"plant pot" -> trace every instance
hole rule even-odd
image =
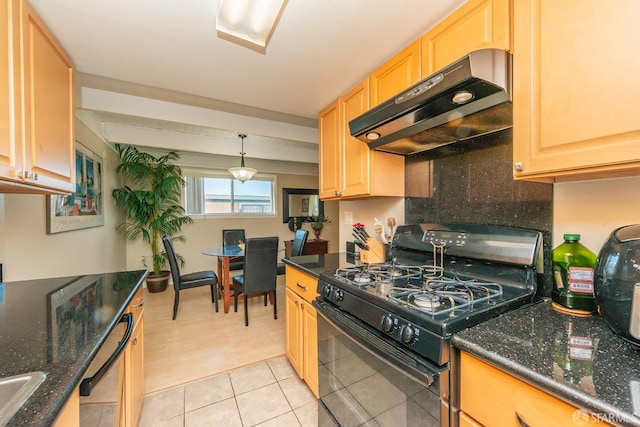
[[[322,228],[313,228],[313,231],[315,235],[315,240],[320,240],[320,235],[322,231]]]
[[[152,274],[148,274],[146,280],[147,290],[152,293],[156,293],[165,291],[168,285],[170,273],[169,271],[161,271],[159,275]]]

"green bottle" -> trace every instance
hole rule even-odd
[[[594,296],[594,269],[596,262],[596,255],[579,242],[580,234],[564,234],[564,243],[552,250],[552,257],[554,284],[552,295],[553,301],[567,308],[577,310],[595,311],[597,307]]]

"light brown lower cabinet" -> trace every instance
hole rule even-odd
[[[586,412],[551,395],[517,378],[486,363],[467,353],[461,352],[460,402],[460,425],[470,427],[493,426],[498,427],[507,426],[511,427],[532,426],[558,427],[575,425],[576,417],[588,417],[588,426],[610,426],[610,424],[597,420]]]
[[[315,396],[319,397],[318,386],[317,317],[315,308],[310,304],[317,295],[317,279],[287,265],[286,270],[285,308],[286,324],[286,354],[299,377],[305,381]]]
[[[64,406],[56,419],[53,427],[57,427],[80,426],[80,420],[79,401],[80,397],[79,392],[79,387],[76,387],[76,389]]]

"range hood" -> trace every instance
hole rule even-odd
[[[350,134],[366,143],[373,149],[397,154],[410,155],[433,150],[434,157],[440,148],[451,151],[461,148],[463,141],[467,147],[473,148],[474,142],[482,136],[512,127],[511,54],[503,50],[484,49],[474,51],[408,89],[349,122]]]

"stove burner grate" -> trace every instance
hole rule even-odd
[[[389,282],[400,283],[411,280],[420,280],[423,276],[423,269],[418,266],[413,266],[394,264],[371,264],[369,265],[338,269],[335,273],[335,277],[343,281],[358,287],[365,287],[380,282]]]
[[[388,295],[388,299],[428,314],[435,314],[452,313],[456,310],[472,309],[474,305],[486,302],[498,298],[503,295],[502,286],[496,283],[475,281],[476,280],[463,280],[455,278],[442,278],[438,279],[428,279],[420,286],[410,284],[404,288],[392,288]]]

